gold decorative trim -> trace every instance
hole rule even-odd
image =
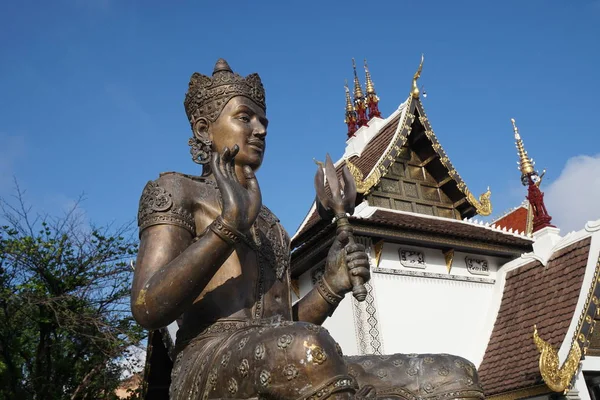
[[[384,243],[384,240],[379,240],[378,242],[373,245],[374,250],[375,254],[375,267],[378,267],[380,263],[382,252],[383,247]]]
[[[386,153],[382,155],[377,163],[372,169],[366,180],[363,174],[358,167],[357,167],[347,159],[344,161],[354,179],[356,184],[357,193],[365,194],[369,192],[374,186],[378,184],[381,178],[387,173],[388,169],[383,163],[387,160],[390,167],[404,142],[398,143],[400,138],[406,139],[410,133],[412,121],[415,116],[409,112],[412,105],[412,100],[409,96],[404,113],[404,117],[398,120],[398,127],[395,134],[389,144]],[[410,117],[411,123],[406,123]]]
[[[448,275],[451,271],[452,266],[453,262],[454,254],[454,249],[450,249],[442,253],[444,254]]]
[[[492,205],[490,199],[491,195],[491,191],[488,186],[487,191],[479,196],[479,199],[476,199],[474,195],[465,187],[464,191],[470,204],[474,207],[479,215],[484,216],[489,216],[492,212]]]
[[[566,360],[559,369],[560,361],[558,355],[558,351],[545,341],[538,335],[537,327],[534,325],[533,339],[540,353],[539,365],[539,369],[542,377],[547,386],[554,392],[563,392],[565,395],[569,390],[572,379],[578,369],[582,354],[582,350],[577,341],[573,343]]]
[[[490,396],[486,396],[486,400],[514,400],[526,398],[549,393],[552,391],[545,384],[543,385],[534,386],[503,393]]]
[[[354,179],[356,184],[356,189],[358,193],[366,193],[374,186],[378,183],[382,176],[382,173],[379,167],[374,168],[368,178],[364,179],[363,173],[353,164],[348,160],[346,160],[346,165]]]
[[[382,155],[377,163],[366,178],[358,167],[357,167],[346,158],[345,162],[356,183],[357,192],[363,194],[367,194],[381,179],[385,175],[395,159],[400,148],[411,132],[411,126],[416,116],[411,112],[412,102],[412,97],[408,97],[404,118],[398,121],[398,128],[396,133],[392,139],[385,154]],[[433,131],[420,101],[418,99],[414,106],[418,109],[420,116],[419,118],[425,129],[425,135],[431,142],[433,148],[440,158],[440,160],[447,170],[450,177],[455,180],[459,189],[465,196],[468,202],[475,208],[477,213],[482,216],[488,216],[492,214],[491,192],[489,188],[477,198],[472,194],[450,161]],[[388,166],[383,165],[387,160]]]
[[[418,99],[416,105],[420,115],[419,119],[423,125],[426,137],[431,141],[433,149],[435,150],[444,166],[448,170],[449,176],[457,182],[457,186],[462,193],[466,196],[467,200],[476,210],[479,215],[484,216],[488,216],[492,214],[491,192],[489,186],[486,192],[480,195],[478,199],[472,194],[454,167],[438,140],[432,128],[422,104]]]
[[[571,347],[579,341],[582,347],[584,356],[587,352],[589,344],[588,336],[591,335],[595,327],[596,322],[594,319],[600,309],[598,308],[599,302],[598,298],[594,294],[597,290],[600,279],[600,256],[596,264],[592,282],[588,291],[584,307],[579,317],[577,326],[573,335],[571,343]],[[582,331],[584,324],[590,325],[586,336]],[[590,314],[590,307],[592,303],[595,305],[595,311]]]

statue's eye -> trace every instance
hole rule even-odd
[[[247,123],[251,122],[250,121],[250,120],[249,116],[248,116],[244,114],[239,117],[239,119]]]

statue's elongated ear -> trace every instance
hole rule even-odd
[[[201,139],[205,139],[211,140],[212,138],[210,137],[209,128],[210,123],[207,118],[203,117],[198,117],[193,123],[193,131],[196,138]]]

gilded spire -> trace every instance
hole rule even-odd
[[[364,97],[359,80],[357,75],[356,66],[354,58],[352,59],[354,74],[354,95],[355,101]]]
[[[541,178],[535,170],[533,160],[529,157],[525,148],[514,119],[511,118],[519,159],[518,165],[521,172],[521,181],[523,185],[528,187],[528,192],[526,197],[529,203],[533,218],[532,232],[536,232],[541,229],[547,227],[552,227],[551,222],[552,218],[547,211],[544,201],[544,195],[538,187],[541,182]]]
[[[518,164],[522,175],[521,178],[523,183],[526,184],[528,177],[536,173],[533,166],[533,160],[528,156],[527,152],[524,147],[524,145],[519,133],[515,120],[511,118],[511,122],[512,122],[517,151],[518,152],[519,160]]]
[[[350,93],[347,80],[345,82],[346,106],[346,112],[354,112],[354,107],[351,100]]]
[[[366,58],[365,60],[364,58],[364,65],[366,76],[366,91],[368,95],[371,94],[375,94],[375,90],[368,67]]]
[[[413,98],[419,98],[420,93],[419,89],[417,85],[417,80],[420,78],[424,61],[424,54],[422,54],[420,64],[415,74],[414,75],[412,83],[411,94]]]
[[[350,96],[350,92],[347,81],[346,79],[344,87],[345,89],[346,100],[345,123],[347,124],[348,130],[347,134],[348,138],[352,137],[358,128],[357,121],[357,114],[356,112]]]
[[[366,76],[366,91],[367,93],[366,102],[368,109],[368,121],[375,117],[381,118],[381,114],[378,108],[379,99],[376,94],[374,86],[368,67],[366,58],[364,61],[364,65]]]

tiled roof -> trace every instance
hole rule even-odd
[[[371,225],[386,226],[395,229],[417,233],[429,234],[452,238],[464,239],[498,245],[507,246],[515,249],[517,253],[522,252],[531,252],[533,239],[518,233],[512,233],[488,226],[472,222],[401,211],[395,211],[371,207],[376,210],[367,217],[354,216],[349,219],[357,230],[359,225]],[[321,240],[331,223],[320,220],[311,231],[311,235],[300,242],[298,241],[292,243],[293,252],[301,252],[306,248]]]
[[[526,232],[527,228],[528,209],[523,205],[521,205],[493,222],[497,226],[501,228],[513,229],[515,231]]]
[[[564,340],[573,316],[581,288],[587,262],[591,239],[587,237],[554,253],[545,268],[539,261],[534,261],[507,273],[502,301],[488,346],[478,373],[487,396],[512,391],[542,383],[538,365],[540,357],[533,340],[533,326],[537,325],[539,335],[553,346],[558,349]]]
[[[363,151],[360,157],[356,156],[350,158],[350,161],[357,167],[358,167],[365,177],[370,173],[389,145],[396,132],[400,118],[403,113],[399,113],[395,118],[391,119],[387,125],[383,127],[380,131],[367,146]]]
[[[434,217],[413,213],[397,211],[389,211],[381,209],[376,211],[368,219],[369,221],[388,225],[396,227],[424,232],[441,234],[451,236],[463,238],[469,238],[499,244],[522,246],[530,246],[534,241],[530,238],[519,234],[504,232],[499,229],[467,221],[463,221],[439,217]]]

